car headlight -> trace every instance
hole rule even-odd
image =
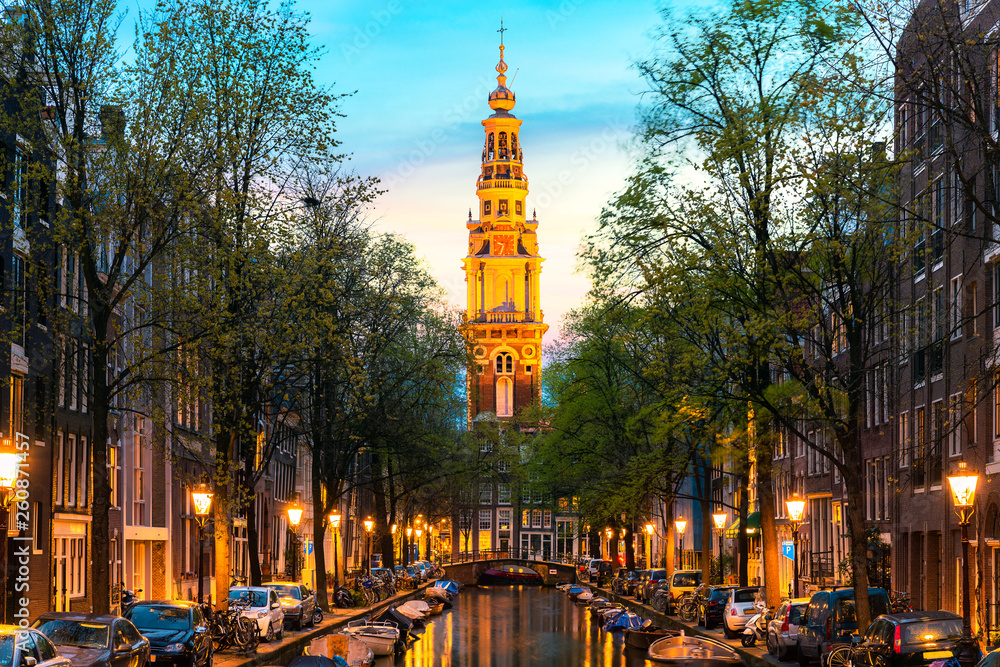
[[[166,652],[174,653],[185,652],[185,645],[182,643],[174,643],[166,646],[165,649]]]
[[[268,612],[266,610],[262,610],[257,612],[257,618],[259,619],[264,618],[268,616]]]
[[[292,613],[296,613],[296,614],[301,612],[301,605],[299,604],[300,605],[296,605],[289,608],[288,611]]]

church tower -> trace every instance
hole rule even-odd
[[[547,329],[540,306],[539,279],[543,258],[539,256],[536,232],[538,220],[527,216],[528,180],[524,172],[519,131],[522,122],[510,112],[515,105],[515,93],[506,87],[504,48],[501,38],[499,63],[496,67],[498,86],[489,96],[489,106],[494,112],[483,121],[485,136],[477,187],[479,203],[477,220],[470,209],[467,225],[469,235],[468,254],[464,260],[467,285],[467,306],[463,330],[473,357],[468,376],[468,415],[470,423],[481,413],[490,412],[501,418],[512,417],[521,410],[537,402],[540,396],[542,336]]]

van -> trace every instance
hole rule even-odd
[[[832,649],[838,645],[851,643],[845,636],[854,633],[858,628],[853,587],[832,590],[818,591],[811,597],[798,632],[798,650],[799,664],[805,667],[812,661],[818,661],[822,664],[826,664],[826,659]],[[890,607],[888,595],[884,589],[878,588],[868,588],[870,618],[874,619],[889,612]]]
[[[678,570],[673,573],[668,583],[662,585],[668,588],[671,607],[675,605],[682,595],[689,592],[693,592],[702,582],[702,570]]]

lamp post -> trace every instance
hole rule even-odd
[[[296,581],[298,580],[296,573],[298,573],[298,553],[300,549],[297,529],[301,520],[303,509],[297,500],[287,508],[287,512],[290,523],[292,527],[293,537],[293,545],[294,547],[292,559],[292,574]]]
[[[415,545],[415,560],[420,560],[420,546],[419,542],[423,532],[422,528],[418,527],[415,531],[416,536]]]
[[[204,530],[211,505],[213,493],[209,491],[207,486],[203,483],[191,491],[195,514],[199,532],[198,585],[198,600],[200,604],[204,600]]]
[[[396,544],[396,540],[397,524],[393,523],[391,526],[391,531],[393,546],[393,554],[395,559],[397,553],[395,545]],[[400,558],[401,560],[401,555]]]
[[[684,553],[683,544],[684,534],[687,522],[683,517],[680,517],[675,520],[675,527],[679,535],[680,555],[681,570],[684,566]]]
[[[969,556],[969,543],[968,526],[974,510],[975,492],[979,476],[966,470],[966,462],[959,462],[959,469],[957,473],[948,477],[952,492],[957,515],[961,526],[962,552],[962,608],[963,626],[959,662],[964,666],[970,667],[978,661],[978,650],[971,632],[971,616],[969,594],[968,560]]]
[[[611,552],[610,547],[611,543],[611,539],[613,535],[613,530],[609,527],[605,530],[607,538],[605,552],[604,560],[610,561],[611,557]]]
[[[4,439],[0,451],[0,515],[0,569],[0,581],[2,585],[0,592],[0,623],[7,623],[7,616],[6,601],[8,588],[6,575],[7,569],[7,539],[9,516],[9,509],[19,472],[20,458],[10,439]]]
[[[364,525],[366,532],[367,540],[367,547],[366,570],[369,575],[371,572],[371,534],[374,524],[373,520],[369,517],[364,521]]]
[[[406,529],[407,545],[407,564],[412,563],[415,559],[413,555],[413,546],[411,541],[411,537],[413,532],[413,528],[408,526]]]
[[[334,564],[334,570],[335,590],[339,585],[338,549],[339,535],[339,527],[341,519],[341,515],[336,511],[335,511],[329,515],[329,519],[333,532]]]
[[[791,523],[793,540],[793,598],[799,597],[798,566],[798,530],[804,511],[805,503],[796,492],[786,503],[789,519]]]
[[[653,523],[648,523],[645,525],[646,541],[646,568],[653,568],[652,562],[653,563],[652,555],[651,540],[655,530],[655,527]]]
[[[728,521],[728,514],[724,512],[721,512],[712,514],[714,526],[718,533],[718,556],[719,584],[723,583],[723,569],[722,565],[723,545],[723,540],[726,524]]]

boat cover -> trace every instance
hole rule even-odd
[[[449,593],[453,595],[459,593],[462,587],[458,582],[447,580],[439,580],[432,583],[432,587],[437,587],[445,589]]]
[[[388,608],[373,620],[389,623],[396,626],[400,631],[402,637],[411,629],[413,624],[411,619],[394,608]]]
[[[636,614],[628,611],[622,611],[607,621],[603,627],[603,630],[611,632],[621,630],[628,628],[637,628],[641,625],[642,621]]]
[[[325,656],[311,655],[305,655],[296,657],[288,663],[288,667],[349,667],[347,662],[342,656],[335,656],[331,658]]]

